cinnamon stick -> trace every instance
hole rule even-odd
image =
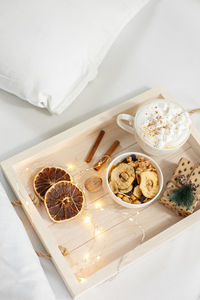
[[[88,164],[92,159],[102,139],[105,133],[105,131],[103,130],[101,130],[91,149],[86,159],[85,160]]]
[[[109,158],[118,146],[120,143],[117,139],[110,147],[99,161],[95,164],[93,168],[97,171],[99,171],[102,166],[106,163]]]

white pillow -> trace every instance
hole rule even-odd
[[[96,76],[98,67],[117,36],[123,28],[130,20],[149,0],[31,0],[0,0],[0,87],[39,107],[46,107],[50,111],[56,113],[60,113],[69,106],[91,80]]]

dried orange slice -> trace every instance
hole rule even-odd
[[[80,213],[83,208],[85,199],[84,200],[84,195],[80,188],[79,188],[74,184],[70,182],[66,181],[61,181],[57,183],[56,183],[46,192],[45,197],[44,203],[48,214],[51,219],[55,222],[63,222],[74,218]]]
[[[65,181],[70,181],[72,180],[70,175],[63,169],[58,167],[45,167],[37,173],[34,179],[33,183],[33,187],[36,194],[40,199],[44,201],[44,198],[47,191],[52,185],[60,181],[67,180]]]

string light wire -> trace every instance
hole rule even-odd
[[[86,278],[84,274],[87,268],[87,265],[93,263],[98,269],[98,264],[103,258],[103,252],[105,249],[105,241],[102,239],[100,244],[103,249],[98,249],[97,253],[95,253],[95,257],[91,256],[92,251],[96,244],[96,239],[103,234],[104,231],[99,226],[94,220],[88,213],[88,204],[86,200],[83,220],[86,226],[90,226],[90,230],[92,227],[92,236],[89,242],[90,246],[87,251],[83,256],[82,263],[77,262],[79,271],[75,274],[77,278],[81,283],[85,282]],[[126,211],[122,213],[127,216],[126,220],[128,220],[132,223],[134,228],[139,228],[141,233],[141,237],[140,241],[138,245],[142,243],[145,239],[145,231],[143,227],[138,220],[140,213],[138,210],[135,215]],[[91,167],[86,167],[80,171],[78,177],[75,173],[76,181],[78,183],[83,180],[81,179],[86,177],[87,173],[91,172],[96,174],[96,171]],[[119,259],[116,269],[115,275],[108,280],[113,280],[117,276],[126,257],[126,254]],[[103,199],[99,200],[96,200],[95,205],[96,210],[104,211],[103,204]],[[71,170],[75,169],[74,164],[68,162],[67,166],[67,170]],[[70,188],[71,198],[77,210],[80,211],[73,200],[73,197],[75,190],[74,188],[73,192]],[[109,155],[108,157],[103,157],[101,161],[98,163],[103,164],[105,159],[107,162],[111,159]],[[84,192],[86,191],[83,182],[80,187]],[[78,248],[76,248],[71,251],[71,257],[73,256],[73,252]],[[26,171],[29,172],[29,168],[26,168]],[[20,190],[17,185],[18,192],[20,192]],[[111,205],[113,208],[113,203]],[[111,206],[107,204],[108,207]]]

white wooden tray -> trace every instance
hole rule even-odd
[[[43,206],[35,207],[29,195],[33,194],[32,183],[33,177],[38,170],[49,165],[61,166],[69,170],[73,177],[75,182],[82,187],[85,179],[93,174],[98,174],[91,167],[102,155],[116,138],[120,140],[120,144],[113,156],[126,151],[141,151],[133,136],[121,130],[116,124],[116,118],[117,114],[125,112],[134,114],[139,104],[144,101],[158,97],[169,98],[168,92],[162,86],[150,90],[86,121],[51,138],[1,163],[3,171],[18,198],[21,202],[24,210],[31,223],[53,261],[73,297],[77,296],[88,289],[115,275],[123,268],[132,263],[164,242],[174,237],[190,225],[200,221],[200,211],[198,210],[186,219],[176,215],[157,201],[138,213],[133,209],[124,208],[113,202],[109,196],[105,186],[105,180],[106,165],[98,172],[104,181],[103,189],[99,192],[94,194],[85,191],[87,205],[83,213],[73,220],[64,223],[56,224],[49,219]],[[155,158],[160,165],[164,174],[165,182],[169,179],[176,164],[181,157],[185,156],[194,161],[198,161],[200,154],[200,136],[196,129],[192,127],[192,133],[188,141],[178,152],[162,159]],[[89,166],[84,160],[100,129],[104,129],[106,133],[92,161]],[[65,246],[69,251],[71,255],[63,256],[57,245]]]

